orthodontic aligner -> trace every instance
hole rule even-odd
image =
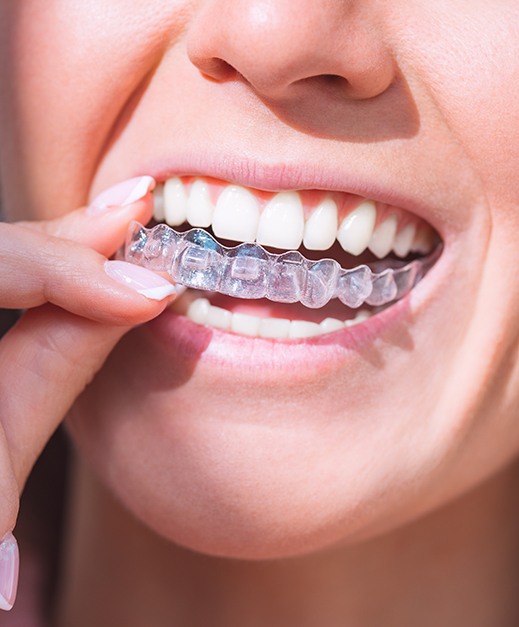
[[[167,272],[176,283],[191,288],[210,291],[245,299],[266,298],[273,301],[287,303],[300,302],[310,308],[320,308],[336,297],[349,308],[358,308],[364,304],[380,306],[401,298],[413,288],[439,257],[441,245],[426,257],[406,263],[396,261],[399,267],[386,268],[377,273],[376,267],[380,262],[374,264],[375,270],[364,264],[351,269],[344,269],[334,259],[309,260],[296,250],[274,255],[256,243],[243,243],[231,248],[222,246],[206,230],[195,228],[181,234],[164,223],[149,229],[137,222],[131,222],[123,254],[126,261],[160,272]]]

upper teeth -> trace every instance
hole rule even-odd
[[[187,221],[192,227],[212,227],[214,234],[218,237],[239,242],[255,242],[280,249],[295,250],[303,243],[308,250],[328,250],[337,239],[345,251],[357,256],[368,249],[381,259],[393,251],[402,258],[412,252],[429,253],[433,248],[435,236],[431,227],[419,221],[406,214],[405,219],[401,210],[384,211],[371,200],[359,200],[359,204],[339,221],[339,212],[337,204],[331,194],[325,196],[306,218],[301,194],[296,191],[286,191],[273,194],[263,207],[257,195],[245,188],[237,185],[215,185],[201,177],[184,180],[175,176],[156,188],[154,217],[158,221],[164,221],[171,226],[177,226]]]

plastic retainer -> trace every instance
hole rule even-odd
[[[396,262],[400,267],[387,268],[377,273],[365,264],[351,269],[344,269],[334,259],[308,260],[298,251],[290,251],[280,254],[272,254],[259,245],[252,243],[243,243],[231,248],[222,246],[206,230],[195,228],[181,234],[164,223],[148,229],[137,222],[131,222],[123,254],[126,261],[160,272],[167,272],[176,283],[199,290],[207,290],[245,299],[266,298],[273,301],[287,303],[300,302],[310,308],[320,308],[336,297],[349,308],[357,308],[366,303],[373,306],[380,306],[401,298],[412,289],[440,256],[441,246],[428,256],[407,263]]]

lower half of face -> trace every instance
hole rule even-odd
[[[62,2],[27,0],[19,18],[19,63],[9,67],[9,36],[1,39],[12,80],[1,89],[2,112],[17,123],[1,127],[2,187],[10,216],[24,210],[39,218],[63,212],[118,180],[145,173],[157,178],[155,229],[134,251],[137,263],[154,264],[157,250],[171,256],[168,271],[190,289],[156,320],[129,332],[74,407],[68,423],[74,439],[112,490],[137,516],[163,536],[197,550],[218,555],[259,558],[295,555],[380,534],[447,502],[506,463],[519,449],[515,318],[519,297],[515,272],[519,193],[513,177],[519,157],[512,134],[499,133],[499,127],[519,128],[512,112],[516,40],[502,37],[504,17],[489,9],[471,10],[468,2],[412,3],[359,3],[358,21],[336,19],[348,2],[328,2],[317,20],[273,19],[256,40],[252,10],[218,21],[241,3],[227,2],[228,11],[214,11],[218,3],[201,1],[190,22],[175,3],[114,2],[110,21],[92,0],[68,12]],[[321,43],[335,37],[356,43],[346,65]],[[272,36],[267,53],[246,55]],[[320,23],[326,24],[326,37],[311,38]],[[44,48],[33,24],[45,24]],[[170,251],[171,238],[181,241],[181,252]],[[276,10],[293,10],[293,3],[278,2]],[[64,75],[81,77],[80,82],[61,80]],[[248,44],[228,47],[242,36]],[[518,12],[510,0],[504,13]],[[316,3],[306,3],[309,19]]]
[[[502,297],[498,284],[485,285],[468,269],[453,271],[459,260],[446,246],[440,259],[408,295],[383,307],[365,307],[373,312],[335,330],[298,338],[260,337],[261,331],[285,326],[275,301],[255,301],[190,290],[156,320],[130,332],[113,351],[106,365],[75,406],[68,423],[74,438],[100,475],[127,507],[159,534],[198,551],[227,556],[258,559],[294,555],[371,537],[401,525],[455,497],[511,458],[519,442],[511,407],[504,392],[513,378],[508,357],[497,348],[508,331],[488,319],[488,309],[475,307],[476,298],[491,303]],[[206,321],[200,321],[200,296],[227,312],[225,327],[205,309]],[[256,336],[231,326],[235,316],[261,319]],[[312,317],[326,319],[328,306],[354,320],[347,307],[333,303],[312,311]],[[297,304],[291,314],[296,323],[310,315]],[[278,308],[287,317],[288,305]]]

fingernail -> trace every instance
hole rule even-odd
[[[17,542],[12,533],[8,533],[1,542],[0,547],[0,609],[8,611],[11,610],[15,602],[18,582],[19,566],[19,554]]]
[[[104,265],[106,274],[113,279],[150,299],[159,301],[173,294],[177,294],[177,287],[159,275],[142,267],[124,261],[114,260],[107,260]]]
[[[112,207],[122,207],[127,206],[145,197],[148,192],[155,187],[155,180],[150,176],[143,176],[133,178],[117,184],[98,195],[90,204],[88,209],[89,213],[98,213],[103,211]]]

